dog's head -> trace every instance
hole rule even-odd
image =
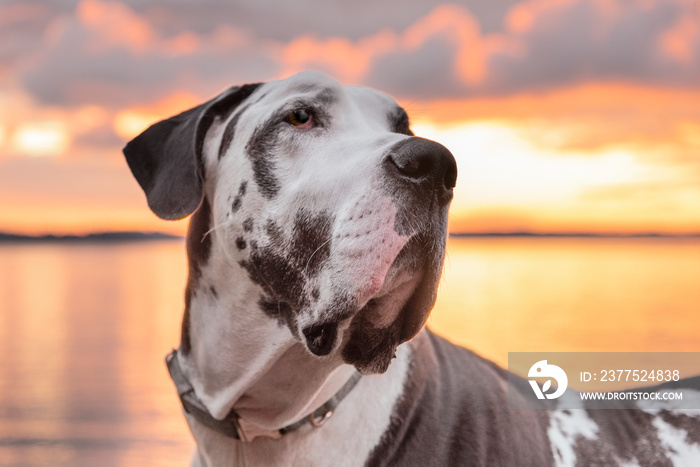
[[[398,345],[414,336],[423,325],[434,302],[445,251],[448,208],[458,172],[452,154],[440,144],[413,136],[406,112],[389,96],[367,88],[345,86],[317,73],[302,73],[280,81],[231,88],[207,103],[152,126],[125,146],[124,152],[132,172],[145,192],[151,209],[163,219],[176,219],[194,213],[188,240],[192,275],[197,275],[203,261],[225,261],[239,273],[227,278],[232,288],[243,279],[256,285],[257,294],[249,302],[262,319],[275,319],[317,356],[338,355],[364,373],[385,372]],[[207,243],[214,241],[226,244],[227,258],[207,258]]]

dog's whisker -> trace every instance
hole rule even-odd
[[[309,265],[315,254],[318,252],[326,245],[331,242],[331,238],[330,238],[324,242],[318,247],[316,249],[310,256],[307,261],[304,270],[305,274],[306,272],[307,274]]]
[[[207,231],[203,236],[203,238],[211,234],[212,232],[219,231],[234,224],[234,220],[229,220],[227,221],[214,224],[212,228]],[[229,242],[225,241],[221,242],[221,246],[227,261],[230,264],[234,262],[234,256],[231,252]]]

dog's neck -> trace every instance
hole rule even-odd
[[[223,418],[233,410],[245,420],[265,429],[277,429],[294,422],[311,412],[331,397],[345,384],[355,371],[353,367],[332,356],[321,358],[313,356],[291,334],[287,327],[263,315],[256,304],[259,293],[256,286],[247,280],[230,280],[246,274],[235,261],[228,261],[229,255],[217,240],[215,232],[211,232],[211,261],[200,266],[195,282],[190,276],[189,301],[186,319],[188,345],[183,345],[180,354],[183,370],[195,389],[196,394],[215,418]]]
[[[397,348],[397,356],[385,374],[362,377],[354,388],[335,409],[333,415],[318,429],[309,423],[277,440],[260,436],[251,442],[237,441],[206,427],[189,414],[185,414],[197,444],[197,453],[192,465],[202,467],[225,465],[348,465],[361,465],[368,459],[392,421],[393,408],[403,393],[412,353],[412,347],[407,343]],[[296,373],[296,379],[303,379],[303,375]]]

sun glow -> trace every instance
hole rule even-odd
[[[113,126],[116,133],[121,137],[127,139],[132,139],[154,123],[169,116],[177,114],[188,108],[196,106],[201,102],[202,98],[188,93],[178,92],[160,101],[149,106],[142,106],[123,110],[117,113],[113,122]]]
[[[535,147],[514,128],[506,123],[494,122],[475,122],[449,127],[439,127],[427,125],[413,125],[416,134],[440,141],[450,149],[457,159],[460,172],[454,207],[459,210],[467,204],[481,203],[496,204],[506,203],[514,205],[531,204],[557,204],[574,200],[588,189],[619,184],[644,181],[648,176],[650,168],[638,163],[633,153],[619,149],[590,154],[570,151],[562,152]]]
[[[70,145],[70,137],[64,125],[59,122],[44,122],[40,123],[28,123],[20,125],[14,132],[12,142],[15,149],[21,153],[31,156],[57,156],[65,153]]]
[[[630,228],[651,231],[660,229],[666,231],[697,229],[700,225],[699,202],[687,202],[688,197],[700,200],[700,189],[688,188],[678,182],[678,175],[673,167],[653,160],[636,149],[622,145],[600,148],[594,151],[563,149],[533,144],[515,122],[494,121],[475,121],[452,125],[413,124],[416,135],[439,141],[449,148],[457,159],[459,175],[452,208],[453,231],[560,231],[600,229],[611,232],[624,232]],[[664,187],[663,197],[648,195],[649,187]]]
[[[158,119],[155,115],[151,115],[140,112],[127,110],[119,113],[114,120],[114,127],[117,134],[122,137],[128,139],[135,137]]]

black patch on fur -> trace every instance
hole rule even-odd
[[[189,266],[189,273],[186,291],[185,308],[182,324],[180,347],[184,354],[188,354],[191,348],[190,337],[190,307],[193,296],[199,285],[202,267],[208,262],[211,252],[211,239],[208,234],[211,228],[211,208],[206,195],[197,209],[191,217],[186,244]]]
[[[252,162],[254,174],[254,178],[259,188],[262,195],[270,200],[275,197],[279,191],[280,187],[279,182],[273,172],[274,168],[274,163],[269,159],[260,158],[254,158]]]
[[[350,336],[342,352],[342,356],[344,361],[355,366],[362,371],[368,373],[383,373],[388,369],[398,344],[401,340],[401,330],[402,326],[401,319],[402,312],[393,323],[386,328],[377,328],[368,320],[367,316],[378,312],[374,301],[370,301],[358,314],[353,320],[348,331]]]
[[[236,196],[233,201],[231,207],[231,211],[232,213],[236,213],[240,208],[242,204],[242,199],[238,196]]]
[[[658,415],[667,423],[678,429],[680,429],[686,432],[686,442],[693,443],[700,446],[700,424],[698,421],[697,417],[691,417],[682,413],[674,413],[667,410],[662,410]]]
[[[245,84],[239,87],[233,88],[233,93],[215,104],[211,109],[213,113],[224,121],[230,117],[231,113],[236,111],[240,104],[248,98],[258,88],[264,83],[257,82],[259,83],[253,83]]]
[[[293,230],[293,238],[291,248],[291,252],[297,259],[298,264],[303,266],[306,276],[314,276],[318,274],[323,263],[327,260],[330,255],[331,239],[331,231],[333,220],[331,216],[324,212],[318,213],[317,215],[302,209],[297,213]]]
[[[268,236],[270,240],[270,244],[275,248],[278,249],[282,247],[284,243],[284,238],[282,230],[276,223],[271,220],[267,220],[265,227],[265,231]]]
[[[268,220],[265,225],[265,232],[269,240],[265,246],[259,247],[257,242],[250,241],[251,250],[249,258],[239,263],[248,273],[251,280],[262,288],[263,294],[259,302],[261,310],[271,317],[289,326],[294,331],[294,316],[318,298],[319,290],[309,282],[318,275],[324,262],[330,256],[330,243],[333,218],[325,212],[312,213],[302,209],[296,215],[290,238],[285,237],[283,231],[275,222]]]
[[[214,299],[218,299],[218,294],[216,289],[214,286],[210,286],[209,289],[210,294]]]
[[[239,236],[239,237],[236,238],[235,243],[236,246],[238,250],[242,250],[246,248],[247,246],[247,244],[244,238]]]
[[[399,107],[395,107],[388,113],[387,118],[389,125],[390,132],[402,134],[410,136],[414,136],[414,134],[410,128],[410,123],[409,118],[406,112],[403,108]]]
[[[204,196],[200,205],[191,217],[187,240],[187,248],[190,271],[190,275],[189,279],[195,283],[199,280],[201,273],[201,267],[208,262],[211,252],[211,239],[208,233],[211,229],[211,208],[206,196]]]
[[[288,303],[280,301],[272,301],[268,300],[264,297],[261,297],[258,303],[261,310],[270,317],[277,320],[278,324],[281,326],[287,325],[290,329],[294,329],[296,325],[293,320],[294,313]]]
[[[241,115],[249,108],[250,104],[248,104],[241,107],[240,108],[229,121],[224,131],[219,149],[218,158],[220,161],[227,152],[233,140],[237,124],[240,119]],[[249,96],[252,91],[250,91]]]
[[[300,270],[293,265],[290,259],[269,248],[254,248],[251,241],[251,251],[249,259],[239,263],[248,273],[251,280],[262,288],[264,295],[259,302],[263,311],[271,317],[276,319],[281,323],[288,323],[293,322],[292,312],[296,312],[308,304],[304,292],[304,281]],[[281,303],[287,304],[283,308],[279,307]]]
[[[281,185],[274,174],[274,150],[277,144],[278,134],[274,127],[275,120],[271,120],[256,128],[253,136],[246,146],[246,152],[252,162],[253,172],[253,176],[259,190],[264,197],[268,199],[274,198],[278,193]]]
[[[246,218],[243,223],[243,227],[244,231],[249,233],[252,232],[254,225],[254,220],[251,218]]]
[[[238,192],[233,201],[231,209],[231,213],[236,213],[242,205],[242,199],[246,192],[247,186],[247,181],[244,181],[240,184]]]
[[[619,465],[615,455],[610,448],[604,450],[605,444],[596,439],[591,440],[582,436],[578,436],[573,447],[576,457],[576,467],[601,466],[610,466]],[[663,463],[659,464],[655,463],[652,465],[660,467],[664,466],[673,467],[666,458],[667,463]]]
[[[608,459],[619,458],[626,460],[636,459],[641,466],[672,466],[672,463],[664,453],[665,450],[657,435],[657,431],[653,423],[654,415],[638,410],[622,409],[618,410],[587,410],[586,415],[598,425],[598,433],[596,439],[590,440],[578,436],[574,449],[577,456],[577,466],[592,465],[616,465],[615,461],[611,463]]]
[[[186,288],[185,299],[185,308],[181,325],[181,334],[180,349],[185,355],[189,354],[191,350],[190,327],[190,310],[193,293],[189,280]]]

